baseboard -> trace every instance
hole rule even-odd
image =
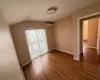
[[[55,49],[52,49],[47,52],[42,55],[44,55],[54,50]]]
[[[60,51],[73,55],[73,53],[71,52],[58,49],[52,49],[47,52],[47,53],[53,50],[57,50]],[[28,62],[22,65],[21,67],[23,67],[28,64],[32,62],[33,61],[28,61]],[[73,59],[77,61],[79,61],[79,59],[74,57]],[[46,54],[46,53],[45,52],[45,54]]]
[[[79,61],[79,59],[74,57],[73,59],[77,61]]]
[[[25,80],[24,72],[23,71],[21,67],[19,68],[21,68],[21,72],[23,77],[23,80]]]
[[[54,50],[56,49],[52,49],[47,52],[50,52]]]
[[[89,40],[86,39],[82,40],[87,42]]]
[[[54,49],[60,51],[71,54],[73,55],[73,53],[68,51],[66,51],[59,49]]]
[[[98,49],[96,47],[86,46],[86,47],[94,49]]]
[[[22,65],[21,67],[23,67],[32,62],[33,61],[28,61],[28,62]]]
[[[64,52],[70,54],[74,56],[75,55],[71,52],[58,49],[54,49],[56,50]],[[73,59],[77,61],[79,61],[79,58],[74,57]]]

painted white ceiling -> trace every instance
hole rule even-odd
[[[41,21],[55,21],[61,19],[66,16],[68,16],[68,15],[76,10],[80,9],[96,2],[100,0],[0,0],[0,7],[2,10],[6,19],[9,24],[13,24],[18,22],[26,20]],[[51,7],[54,7],[52,6],[58,7],[58,9],[56,13],[52,14],[47,14],[47,9]]]

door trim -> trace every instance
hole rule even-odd
[[[100,15],[100,11],[95,13],[94,13],[81,17],[80,16],[77,20],[77,55],[73,57],[78,61],[80,60],[80,55],[81,51],[80,48],[81,50],[80,46],[81,42],[80,44],[81,40],[80,42],[80,30],[81,24],[81,20],[92,17],[97,16],[99,16]]]

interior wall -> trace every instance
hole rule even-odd
[[[89,47],[93,47],[96,48],[97,46],[97,42],[98,30],[99,18],[95,18],[88,20],[88,45]]]
[[[79,37],[78,33],[78,29],[79,30],[77,26],[78,26],[77,20],[81,17],[94,13],[99,12],[100,10],[100,2],[97,3],[92,5],[91,5],[80,10],[73,12],[71,16],[73,17],[70,17],[72,19],[68,19],[70,18],[68,17],[65,18],[65,20],[61,19],[63,20],[56,21],[55,26],[55,27],[59,29],[53,29],[55,30],[54,31],[55,34],[59,32],[57,31],[59,30],[60,35],[59,36],[64,33],[69,33],[70,30],[71,32],[69,35],[72,35],[72,38],[68,38],[70,37],[66,34],[66,37],[62,39],[63,40],[60,40],[62,38],[58,37],[60,38],[56,38],[56,35],[55,38],[58,39],[56,42],[56,44],[61,44],[60,48],[62,45],[64,45],[64,47],[66,48],[66,50],[67,51],[71,50],[72,51],[74,55],[74,59],[79,60],[79,56],[80,56],[78,49],[79,51],[78,47],[79,49],[78,44],[82,43],[83,42],[78,42]],[[62,31],[60,29],[61,29],[65,26],[69,28],[67,29],[66,29]],[[63,23],[67,22],[65,23],[70,23],[70,25],[68,24],[59,24],[61,23],[65,22]],[[74,29],[71,31],[69,27],[72,27]],[[56,45],[56,48],[60,47],[58,46],[60,45]],[[67,38],[69,42],[66,41],[66,38]],[[70,45],[69,48],[66,46]],[[65,49],[63,48],[60,49],[64,50],[65,50]],[[73,42],[72,44],[72,40],[73,38]],[[64,43],[66,43],[68,44],[65,44],[65,46]],[[63,43],[61,42],[62,41],[63,41]],[[58,41],[60,42],[57,42]]]
[[[50,26],[46,28],[47,38],[48,45],[49,51],[55,48],[54,41],[54,35],[53,30],[53,26]]]
[[[30,61],[31,61],[29,53],[28,46],[26,41],[26,37],[24,31],[25,28],[30,28],[34,29],[37,28],[41,29],[42,28],[46,29],[47,40],[48,44],[49,51],[54,48],[53,35],[52,31],[53,33],[53,28],[51,27],[46,27],[46,25],[42,22],[27,21],[26,21],[24,22],[23,22],[16,24],[10,26],[11,33],[12,35],[16,50],[18,56],[19,62],[21,66],[29,62]]]
[[[88,21],[89,20],[83,22],[83,40],[89,41],[88,40]]]
[[[73,31],[72,20],[72,16],[71,16],[67,17],[67,18],[60,21],[57,21],[55,24],[54,28],[55,38],[55,43],[56,41],[55,45],[56,49],[62,50],[66,52],[73,53]]]
[[[78,44],[83,43],[81,42],[82,41],[78,42],[79,37],[78,39],[78,27],[76,27],[80,24],[76,22],[78,21],[77,20],[82,17],[85,16],[98,12],[100,12],[100,2],[97,3],[92,5],[91,5],[78,11],[73,13],[73,19],[74,33],[74,55],[75,53],[74,58],[78,60],[79,60],[79,58],[80,54],[78,50],[79,50],[78,47],[79,49]],[[82,27],[82,26],[81,25],[81,27]]]
[[[1,9],[0,12],[0,80],[24,80],[23,77],[20,67],[18,61],[14,46],[11,35],[9,27],[4,17],[4,14],[3,16]]]

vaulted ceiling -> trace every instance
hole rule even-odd
[[[96,2],[100,0],[0,0],[0,7],[3,12],[6,19],[9,24],[13,24],[18,22],[26,20],[41,21],[55,21],[63,18],[64,17],[68,16],[71,13],[79,9],[83,8]],[[47,9],[51,7],[53,7],[54,6],[58,8],[58,9],[56,13],[52,14],[47,14]]]

